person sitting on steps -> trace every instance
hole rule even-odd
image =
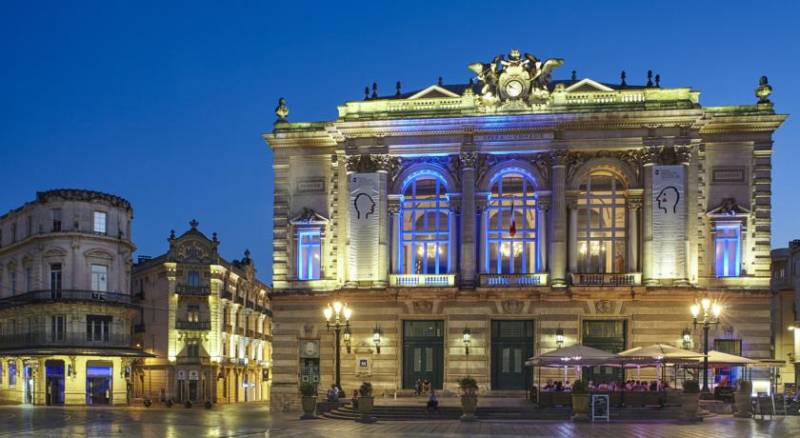
[[[431,389],[430,392],[426,407],[428,414],[430,414],[433,412],[438,412],[438,399],[437,397],[434,389]]]

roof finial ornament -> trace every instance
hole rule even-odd
[[[443,84],[443,78],[444,77],[440,76],[438,78],[437,84],[438,86],[442,86]]]
[[[168,240],[171,241],[175,240],[176,238],[176,234],[174,229],[173,228],[170,232]]]
[[[653,85],[653,80],[652,82],[653,75],[652,70],[648,70],[647,75],[647,82],[646,86],[648,87],[652,87]]]
[[[374,99],[378,97],[377,90],[377,83],[375,82],[373,82],[372,87],[372,91],[371,98],[373,98]]]
[[[572,81],[576,81],[577,79],[577,75],[576,70],[572,70],[571,75],[571,79]]]
[[[364,100],[369,100],[369,86],[365,86],[364,93]]]
[[[289,114],[289,110],[287,105],[286,98],[280,97],[278,101],[278,104],[275,110],[275,114],[279,117],[277,118],[276,122],[286,122],[286,118]]]
[[[199,224],[199,223],[196,219],[192,219],[189,223],[192,229],[192,230],[196,230]]]
[[[212,241],[214,242],[218,242],[218,234],[217,232],[213,232],[212,235]]]
[[[660,74],[656,74],[655,77],[655,86],[658,88],[660,88],[660,81],[661,79]]]
[[[772,102],[768,98],[772,93],[773,89],[768,83],[768,77],[764,75],[760,78],[758,87],[755,91],[755,95],[759,98],[758,104],[767,104]]]
[[[626,79],[626,72],[623,70],[620,75],[621,81],[620,85],[621,87],[625,87],[627,86]]]
[[[400,96],[401,94],[401,83],[402,82],[398,81],[396,83],[396,92],[395,96]]]
[[[244,251],[245,260],[246,259],[250,260],[251,253],[249,249],[249,248]]]

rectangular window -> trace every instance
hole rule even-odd
[[[58,232],[62,230],[62,210],[58,208],[51,210],[51,215],[52,225],[51,230],[54,232]]]
[[[50,289],[54,299],[60,297],[61,292],[62,288],[62,265],[59,263],[50,264]]]
[[[200,286],[200,276],[199,272],[195,271],[189,271],[187,275],[187,283],[189,286],[196,287]]]
[[[91,264],[91,283],[92,291],[102,292],[106,292],[108,287],[107,280],[107,275],[108,267],[104,265]]]
[[[31,267],[26,267],[25,269],[26,281],[26,291],[29,292],[33,290],[33,272]]]
[[[305,230],[299,232],[298,245],[297,275],[299,280],[316,280],[320,278],[321,255],[321,236],[319,230]]]
[[[11,293],[12,295],[16,295],[17,287],[17,274],[15,270],[10,271],[11,289]]]
[[[14,360],[8,362],[8,385],[11,386],[15,386],[16,384],[16,361],[12,361]]]
[[[714,339],[714,349],[719,352],[731,354],[736,355],[742,355],[742,339]]]
[[[93,232],[101,234],[106,234],[107,228],[107,213],[99,211],[94,211]]]
[[[715,250],[715,271],[717,277],[738,277],[741,273],[740,267],[741,263],[741,223],[716,223],[715,228],[714,242]]]
[[[199,318],[200,310],[199,305],[188,305],[187,312],[187,321],[192,322],[199,322]]]
[[[28,217],[27,215],[26,230],[26,237],[32,236],[33,232],[33,216],[29,215]]]
[[[195,358],[200,356],[199,351],[199,342],[196,340],[190,340],[187,344],[187,356]]]
[[[112,318],[111,316],[99,315],[87,315],[87,324],[86,331],[87,341],[94,342],[108,342],[110,339],[110,329]]]
[[[55,342],[64,341],[64,339],[66,328],[66,320],[65,315],[53,315],[51,318],[51,341]]]

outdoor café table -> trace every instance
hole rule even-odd
[[[558,406],[571,406],[571,392],[553,392],[553,405]]]

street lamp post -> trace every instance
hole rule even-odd
[[[329,331],[332,326],[335,334],[335,385],[341,394],[342,390],[340,380],[340,340],[343,327],[349,344],[350,331],[349,326],[349,320],[352,315],[352,309],[345,303],[338,301],[334,301],[333,303],[329,303],[323,311],[324,316],[326,320],[326,326]]]
[[[719,324],[722,311],[722,307],[719,303],[715,302],[708,298],[704,298],[700,300],[700,304],[693,304],[690,309],[693,317],[693,324],[696,329],[699,324],[703,327],[704,337],[704,345],[703,382],[702,393],[710,393],[708,382],[708,374],[709,370],[708,363],[708,355],[709,347],[708,342],[710,326]],[[702,319],[700,317],[702,311]]]

